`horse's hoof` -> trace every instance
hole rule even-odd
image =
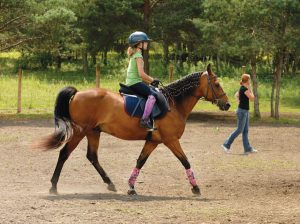
[[[108,184],[107,189],[110,191],[117,192],[117,190],[114,184]]]
[[[197,195],[201,195],[200,190],[201,189],[197,186],[195,186],[191,189],[193,194]]]
[[[57,189],[58,188],[51,187],[49,191],[50,194],[57,195],[58,194]]]
[[[133,189],[129,189],[127,193],[129,194],[127,195],[137,195],[136,191]]]

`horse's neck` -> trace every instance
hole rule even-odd
[[[176,105],[177,110],[181,113],[184,118],[187,119],[189,115],[195,106],[198,101],[198,99],[194,96],[188,96],[187,98],[186,96],[186,100],[185,98],[181,103]]]

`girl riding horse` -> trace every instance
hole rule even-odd
[[[149,118],[156,100],[154,94],[146,83],[150,83],[154,86],[158,86],[159,80],[153,78],[148,75],[144,72],[144,67],[143,54],[144,50],[147,50],[150,40],[146,33],[138,31],[131,34],[128,39],[129,46],[127,52],[128,56],[130,59],[127,71],[126,85],[128,85],[134,92],[143,97],[147,99],[143,115],[140,122],[140,126],[149,130],[149,131],[153,131],[153,126]]]

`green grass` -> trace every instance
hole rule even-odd
[[[46,117],[50,116],[52,113],[56,96],[59,90],[64,87],[70,85],[74,86],[79,90],[83,90],[95,87],[95,68],[90,68],[89,74],[83,75],[81,71],[81,65],[75,63],[69,64],[64,62],[62,68],[59,72],[53,68],[46,70],[27,70],[23,71],[22,90],[22,115],[17,115],[20,117],[37,117],[41,114]],[[17,61],[21,54],[14,52],[0,54],[0,114],[15,114],[17,109],[17,90],[18,86],[17,67]],[[300,76],[296,78],[284,77],[281,90],[280,113],[291,113],[300,114]],[[106,67],[101,66],[101,79],[100,83],[101,87],[117,92],[119,88],[119,82],[124,82],[125,78],[127,64],[127,60],[115,56],[109,62]],[[219,77],[221,84],[232,104],[230,111],[234,111],[237,106],[233,96],[239,87],[239,74],[224,76],[228,73],[224,69],[219,72]],[[267,114],[270,110],[271,81],[265,78],[259,81],[260,111]],[[156,61],[150,61],[151,71],[152,76],[157,77],[162,80],[165,85],[169,82],[168,77],[168,68],[161,63]],[[185,64],[182,68],[174,67],[174,79],[178,79],[191,72],[204,70],[205,66],[202,62],[197,66]],[[193,110],[198,111],[218,111],[217,107],[208,102],[200,101]],[[229,70],[230,73],[234,72],[238,73],[238,70]],[[289,118],[282,123],[290,123]],[[253,110],[253,104],[250,109]],[[268,122],[272,122],[271,118]]]

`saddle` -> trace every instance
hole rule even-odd
[[[143,97],[136,94],[130,87],[120,83],[120,87],[119,91],[122,96],[123,94],[124,100],[125,110],[130,116],[135,117],[142,117],[147,99]],[[162,92],[160,91],[156,88],[152,86],[150,86],[152,92],[156,99],[155,105],[154,106],[150,117],[154,119],[157,119],[162,117],[170,110],[168,102]]]

